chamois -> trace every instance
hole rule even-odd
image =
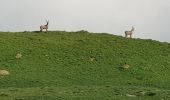
[[[125,31],[125,38],[126,36],[126,39],[129,34],[131,39],[132,38],[133,30],[134,32],[134,27],[132,25],[132,29],[129,31]]]
[[[48,30],[49,20],[47,21],[46,19],[47,24],[45,25],[41,25],[40,28],[40,32],[44,31],[42,30],[45,29],[47,33]]]

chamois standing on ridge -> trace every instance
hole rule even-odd
[[[47,33],[48,30],[49,20],[47,21],[46,19],[46,23],[48,24],[44,25],[41,25],[40,28],[40,32],[42,32],[44,28],[45,29]]]
[[[125,31],[125,38],[126,36],[126,39],[129,34],[131,39],[132,38],[133,30],[134,32],[134,27],[132,25],[132,29],[129,31]]]

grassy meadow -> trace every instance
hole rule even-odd
[[[147,39],[148,40],[126,38],[119,36],[103,33],[91,33],[84,31],[73,32],[57,31],[50,32],[0,32],[0,69],[4,69],[9,71],[11,75],[4,76],[0,76],[0,100],[166,100],[170,99],[170,43],[165,43]],[[20,59],[16,59],[15,57],[17,53],[23,54]],[[130,66],[126,69],[122,67],[126,64]]]

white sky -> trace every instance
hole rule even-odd
[[[103,32],[110,33],[123,36],[125,30],[130,30],[132,25],[135,27],[134,38],[149,38],[161,41],[166,41],[170,42],[170,0],[0,0],[0,31],[30,31],[39,30],[39,26],[46,23],[45,20],[48,19],[50,20],[50,24],[49,29],[52,30],[62,30],[69,31],[86,30],[92,32]]]

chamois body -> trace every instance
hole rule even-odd
[[[45,21],[48,23],[46,25],[42,25],[40,26],[40,30],[41,32],[45,29],[47,33],[48,29],[49,21]]]
[[[125,35],[126,39],[128,36],[129,34],[131,39],[132,38],[133,30],[134,32],[134,27],[131,27],[133,28],[129,31],[125,31]]]

